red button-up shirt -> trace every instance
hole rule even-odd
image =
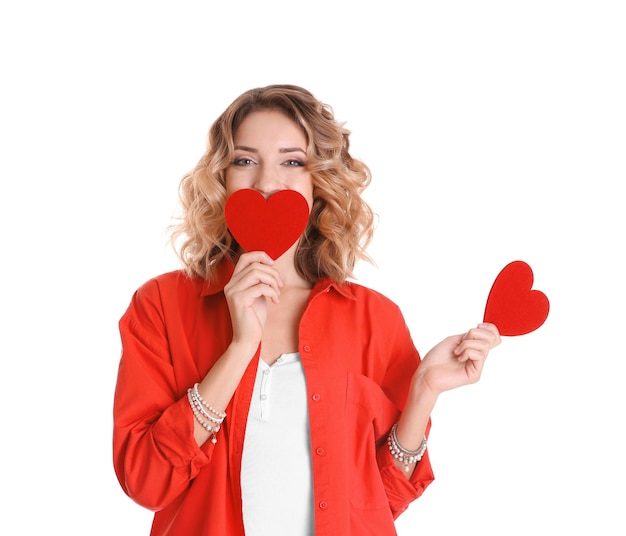
[[[230,317],[222,287],[231,274],[227,268],[215,283],[189,278],[180,270],[151,279],[137,290],[120,322],[122,350],[114,402],[113,456],[115,472],[124,491],[139,504],[155,512],[151,535],[197,536],[202,535],[243,536],[240,472],[245,429],[260,352],[251,361],[226,411],[228,415],[215,445],[209,440],[199,448],[193,436],[194,418],[187,397],[187,389],[202,378],[230,344],[232,333]],[[412,375],[420,360],[400,310],[393,302],[375,291],[353,283],[337,284],[324,278],[314,286],[300,324],[299,350],[306,377],[312,460],[315,534],[319,536],[374,535],[395,535],[394,520],[434,479],[427,453],[409,479],[395,465],[386,444],[387,435],[405,403]],[[276,523],[280,529],[280,508],[277,504]]]

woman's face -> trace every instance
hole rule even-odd
[[[253,189],[264,195],[266,199],[275,192],[286,189],[296,191],[303,195],[311,208],[313,200],[313,184],[311,174],[307,171],[306,136],[300,127],[282,112],[277,110],[259,110],[251,113],[242,121],[234,135],[235,154],[231,165],[227,168],[225,176],[227,196],[240,189]]]

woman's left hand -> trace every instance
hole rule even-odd
[[[414,382],[418,382],[420,390],[424,389],[436,395],[461,386],[476,383],[480,378],[489,351],[501,342],[499,333],[495,325],[488,323],[481,323],[475,328],[470,329],[467,333],[448,337],[432,348],[424,357],[413,378]]]

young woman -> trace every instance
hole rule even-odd
[[[211,126],[206,154],[181,183],[182,218],[172,234],[184,269],[156,277],[139,287],[119,324],[123,348],[114,400],[114,466],[122,488],[137,503],[155,511],[152,535],[375,535],[395,535],[394,520],[434,479],[426,449],[431,412],[441,392],[478,381],[489,350],[501,342],[496,327],[483,323],[463,334],[446,338],[420,359],[399,308],[384,296],[352,281],[355,262],[368,258],[365,249],[372,235],[372,212],[360,195],[371,179],[368,168],[349,154],[349,132],[335,119],[331,110],[302,87],[275,85],[244,92]],[[228,230],[224,214],[225,200],[239,189],[254,189],[267,197],[286,188],[302,194],[310,208],[308,224],[300,239],[276,261],[262,251],[243,251]]]

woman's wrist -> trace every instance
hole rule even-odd
[[[409,395],[409,402],[412,404],[430,406],[432,410],[441,392],[434,390],[425,379],[420,370],[418,369],[412,380]]]
[[[424,438],[429,420],[437,399],[437,394],[425,389],[421,389],[415,384],[413,384],[406,404],[403,412],[398,422],[396,432],[395,430],[397,440],[408,450],[418,450]]]
[[[232,340],[225,353],[232,359],[240,359],[245,362],[249,362],[255,355],[259,347],[259,342],[251,342],[244,340],[236,341]]]

